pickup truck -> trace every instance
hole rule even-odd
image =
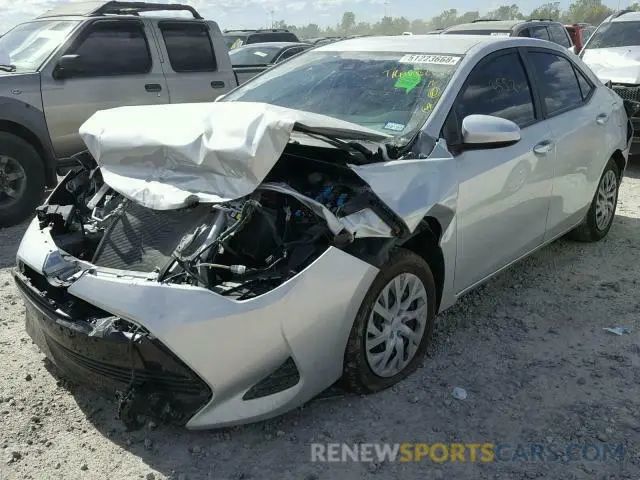
[[[216,22],[205,20],[189,5],[110,1],[66,3],[30,21],[18,25],[0,37],[0,227],[14,225],[28,218],[40,202],[46,186],[56,185],[58,169],[74,164],[73,156],[86,149],[78,133],[79,126],[98,110],[128,105],[209,102],[237,87],[237,78],[232,68],[224,38]],[[139,15],[150,11],[184,11],[194,18]]]

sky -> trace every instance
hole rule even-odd
[[[475,0],[432,0],[428,2],[424,0],[187,0],[181,3],[188,3],[196,7],[203,17],[214,20],[220,25],[221,29],[244,28],[256,28],[270,26],[272,19],[283,20],[288,24],[301,25],[315,22],[321,26],[334,25],[340,20],[344,11],[354,11],[357,20],[374,23],[386,14],[393,16],[404,16],[411,20],[419,18],[425,20],[437,15],[445,9],[457,8],[460,12],[479,9],[482,14],[494,9],[503,4],[510,4],[514,0],[505,0],[501,1],[489,0],[479,2]],[[57,5],[75,0],[0,0],[0,32],[5,32],[16,24],[28,20]],[[549,0],[516,0],[522,11],[526,13]],[[613,8],[617,8],[618,0],[605,0],[604,3]],[[562,0],[560,8],[567,9],[570,0]],[[632,2],[620,0],[620,7],[623,8]],[[153,0],[166,3],[170,0]]]

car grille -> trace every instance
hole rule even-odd
[[[627,85],[613,84],[613,90],[624,100],[640,101],[640,86],[631,85]]]

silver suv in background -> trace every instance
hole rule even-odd
[[[96,2],[67,3],[31,21],[18,25],[0,38],[0,199],[0,227],[14,225],[27,218],[40,202],[45,186],[55,186],[57,167],[75,163],[73,156],[86,148],[77,132],[79,128],[95,111],[128,105],[208,102],[236,87],[237,83],[221,31],[215,22],[204,20],[192,6],[130,2]],[[142,13],[167,10],[190,12],[193,18],[139,16]]]
[[[611,87],[622,99],[640,103],[640,12],[624,10],[614,14],[606,19],[590,37],[581,53],[582,59],[604,83],[610,82]],[[632,154],[640,153],[640,112],[635,108],[629,112],[634,129],[634,140],[631,150]]]
[[[536,38],[553,42],[566,48],[573,53],[577,53],[574,45],[564,25],[551,19],[507,20],[479,19],[470,23],[457,25],[445,29],[440,33],[445,34],[465,34],[499,36]]]

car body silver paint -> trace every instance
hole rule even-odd
[[[267,418],[295,407],[339,378],[347,335],[366,292],[378,271],[375,267],[331,247],[300,274],[270,292],[251,300],[236,302],[202,288],[161,284],[130,272],[116,272],[96,267],[83,273],[69,288],[69,292],[103,309],[148,328],[213,387],[214,397],[210,404],[188,422],[189,429],[228,425]],[[626,139],[626,117],[622,103],[586,68],[584,72],[594,83],[597,90],[586,105],[521,130],[522,138],[516,145],[500,149],[470,151],[451,157],[443,140],[438,141],[427,159],[409,160],[416,176],[429,172],[436,180],[419,178],[416,184],[438,189],[424,215],[434,217],[443,228],[440,244],[444,258],[445,274],[440,311],[455,303],[456,298],[580,223],[607,162],[617,149],[627,161],[630,143]],[[445,118],[463,82],[478,61],[498,49],[527,45],[563,52],[562,47],[538,40],[483,37],[471,46],[423,130],[437,139]],[[303,380],[298,386],[266,398],[246,402],[239,400],[247,389],[283,362],[289,354],[296,360]],[[56,246],[44,243],[49,233],[39,231],[35,219],[25,234],[17,256],[40,272],[50,250]],[[595,112],[609,114],[609,121],[591,134],[599,144],[597,149],[576,133],[595,122]],[[555,145],[547,158],[533,158],[529,149],[550,135]],[[528,164],[524,181],[511,182],[511,173]],[[383,177],[376,174],[384,169],[384,164],[370,172],[374,185]],[[594,150],[577,149],[581,141]],[[420,36],[404,37],[413,45]],[[407,216],[413,222],[417,215]]]
[[[338,249],[331,247],[301,273],[269,292],[251,300],[235,301],[203,288],[164,284],[88,271],[69,288],[69,293],[111,313],[145,327],[205,380],[213,389],[213,400],[189,421],[188,428],[230,425],[267,418],[301,404],[334,383],[342,373],[344,351],[354,317],[378,269]],[[278,367],[289,356],[293,357],[302,378],[296,386],[269,397],[246,401],[241,398],[251,387]]]

